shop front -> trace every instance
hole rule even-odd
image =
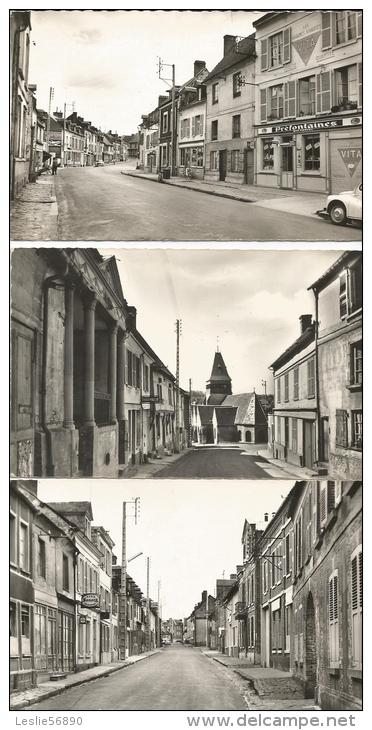
[[[355,188],[362,181],[362,115],[333,117],[307,121],[300,120],[286,123],[280,123],[270,126],[261,126],[256,128],[256,185],[312,192],[335,193]]]
[[[178,174],[184,176],[191,176],[202,180],[204,176],[204,141],[199,141],[191,145],[187,143],[179,143],[179,161]]]

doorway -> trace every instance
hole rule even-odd
[[[304,462],[304,466],[308,468],[313,468],[313,421],[303,420],[303,448]]]
[[[294,175],[293,171],[294,165],[293,161],[294,159],[294,155],[293,136],[284,136],[282,139],[280,148],[281,156],[281,188],[288,189],[293,189],[294,181]]]
[[[322,456],[322,461],[328,462],[329,458],[329,421],[328,417],[323,417],[321,420],[321,434]]]
[[[249,147],[245,151],[245,184],[252,185],[254,184],[254,149]]]
[[[262,657],[261,662],[263,666],[270,667],[270,612],[269,608],[264,608],[262,614]]]
[[[308,595],[306,607],[305,642],[305,663],[306,669],[305,692],[305,699],[314,699],[317,681],[316,641],[315,608],[313,598],[311,592]]]
[[[223,149],[219,151],[219,180],[221,181],[225,181],[226,177],[227,163],[227,149]]]

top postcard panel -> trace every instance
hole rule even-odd
[[[11,11],[11,236],[13,240],[106,241],[311,241],[361,241],[362,192],[362,11],[331,11],[54,11]]]

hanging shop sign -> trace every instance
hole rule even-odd
[[[276,125],[264,127],[259,127],[257,131],[258,135],[269,134],[275,134],[300,132],[325,131],[335,129],[341,127],[362,125],[362,116],[358,117],[351,117],[334,119],[334,118],[309,121],[299,121],[284,123],[280,123]]]
[[[93,593],[86,593],[88,594],[83,594],[81,598],[81,606],[85,608],[99,608],[100,603],[100,599],[98,595]]]

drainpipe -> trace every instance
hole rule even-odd
[[[319,307],[318,294],[313,288],[313,293],[315,297],[315,364],[316,386],[316,400],[317,422],[317,457],[316,461],[318,465],[322,455],[321,452],[322,448],[321,429],[320,402],[319,389],[319,357],[318,344],[319,322],[318,318],[319,314]]]
[[[76,539],[77,538],[73,537],[74,552],[73,553],[73,580],[74,602],[74,614],[73,637],[74,656],[73,665],[73,670],[76,674],[78,665],[77,659],[78,655],[77,637],[78,639],[78,617],[77,594],[77,558],[80,552],[76,545]]]

